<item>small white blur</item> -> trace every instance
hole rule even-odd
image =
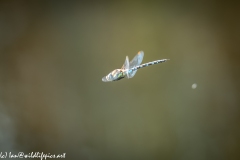
[[[197,84],[195,83],[193,84],[192,85],[192,89],[196,89],[197,88]]]

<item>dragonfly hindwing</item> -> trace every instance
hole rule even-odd
[[[130,65],[130,69],[137,66],[141,64],[144,56],[144,52],[143,51],[139,51],[137,55],[131,60]],[[137,70],[133,71],[130,70],[128,78],[131,78],[136,74]]]

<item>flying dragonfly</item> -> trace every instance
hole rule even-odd
[[[106,76],[102,78],[102,81],[105,82],[117,81],[121,79],[126,77],[129,78],[133,78],[136,73],[138,69],[148,66],[160,63],[165,62],[170,59],[163,59],[150,62],[142,64],[141,63],[143,59],[144,55],[144,53],[143,51],[139,51],[137,55],[129,62],[129,59],[127,55],[126,58],[126,59],[121,69],[116,69],[111,72]]]

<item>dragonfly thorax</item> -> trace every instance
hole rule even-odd
[[[102,78],[102,81],[106,82],[111,81],[116,81],[121,79],[125,77],[126,74],[125,74],[124,70],[120,69],[116,69],[111,72],[106,76]]]

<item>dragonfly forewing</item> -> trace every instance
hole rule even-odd
[[[129,69],[130,64],[129,63],[129,59],[127,55],[124,63],[121,69]]]

